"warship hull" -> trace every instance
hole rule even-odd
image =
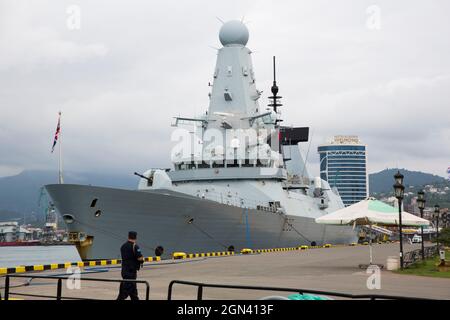
[[[56,207],[65,220],[69,231],[73,235],[81,235],[77,245],[82,259],[120,258],[120,246],[126,239],[129,230],[138,232],[138,242],[145,255],[154,255],[156,246],[164,247],[164,256],[179,251],[190,253],[197,252],[226,251],[230,245],[238,251],[243,248],[259,249],[264,248],[290,247],[302,245],[311,245],[314,241],[318,246],[327,243],[348,243],[356,241],[356,233],[352,227],[334,226],[326,226],[315,223],[314,218],[297,215],[282,214],[275,212],[253,209],[249,209],[217,202],[168,190],[128,190],[81,185],[57,184],[45,186]]]

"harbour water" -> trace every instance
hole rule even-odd
[[[4,247],[0,247],[0,268],[32,265],[36,265],[80,261],[81,259],[77,251],[75,246],[69,245],[54,245],[50,246],[24,246]]]

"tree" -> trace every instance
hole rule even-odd
[[[439,243],[444,245],[446,246],[450,246],[450,228],[445,228],[440,230],[438,239]],[[434,239],[433,242],[436,242],[436,239]]]

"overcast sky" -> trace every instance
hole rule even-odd
[[[66,170],[131,173],[149,168],[170,166],[170,126],[173,116],[192,116],[202,114],[208,106],[208,82],[212,80],[221,23],[216,17],[225,20],[244,18],[250,32],[248,47],[254,51],[253,58],[258,89],[264,91],[260,104],[266,105],[271,83],[271,57],[276,54],[278,63],[278,82],[284,105],[282,109],[285,124],[311,127],[312,139],[308,160],[311,173],[318,174],[317,146],[331,136],[339,134],[358,135],[369,149],[369,173],[389,167],[401,167],[444,175],[450,163],[450,1],[366,1],[362,0],[334,1],[264,1],[260,0],[246,1],[129,1],[36,1],[0,0],[0,176],[13,174],[25,169],[57,169],[57,155],[50,152],[59,109],[63,112],[62,125],[64,166]],[[80,13],[79,28],[76,20],[78,8]],[[308,143],[301,147],[306,152]]]

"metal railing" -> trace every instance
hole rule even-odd
[[[203,298],[204,288],[213,288],[234,289],[243,290],[266,291],[270,291],[289,292],[303,294],[314,294],[353,299],[367,299],[374,300],[378,299],[393,300],[430,300],[424,298],[412,297],[396,296],[372,294],[356,294],[358,295],[338,292],[332,292],[317,290],[308,289],[290,288],[270,287],[238,285],[215,284],[211,284],[187,281],[179,280],[174,280],[170,282],[168,289],[168,295],[167,300],[172,300],[173,292],[173,285],[178,284],[197,287],[197,300],[202,300]]]
[[[34,297],[39,298],[54,298],[57,300],[69,299],[67,300],[99,300],[75,297],[63,297],[62,292],[62,280],[67,280],[67,277],[47,276],[21,275],[7,275],[5,279],[5,283],[4,300],[8,300],[10,295]],[[431,300],[426,298],[370,294],[353,294],[338,292],[332,292],[319,290],[295,288],[255,286],[219,284],[212,284],[179,280],[174,280],[169,283],[167,300],[172,300],[173,292],[173,286],[177,284],[197,287],[197,300],[203,300],[204,288],[216,288],[240,290],[268,291],[288,292],[302,294],[315,294],[319,295],[351,299],[367,299],[374,300],[378,299],[391,300]],[[52,279],[57,280],[56,296],[10,292],[10,277],[19,278],[27,278]],[[102,279],[96,278],[86,278],[82,280],[102,282],[116,282],[114,283],[129,282],[142,283],[146,285],[146,289],[145,300],[149,300],[150,287],[147,281],[141,280]]]
[[[422,251],[421,249],[417,249],[405,253],[404,258],[404,266],[407,267],[412,265],[416,263],[417,262],[422,260]],[[424,253],[425,259],[434,257],[437,253],[437,247],[438,246],[434,245],[432,246],[428,246],[424,248]]]
[[[62,280],[68,280],[70,276],[54,276],[50,275],[46,276],[42,275],[17,275],[5,275],[4,299],[8,300],[10,295],[23,296],[33,297],[40,298],[54,298],[57,300],[67,299],[72,300],[100,300],[98,299],[90,299],[74,297],[63,297],[62,292]],[[10,278],[42,279],[53,280],[57,280],[56,296],[45,295],[20,293],[16,292],[11,292]],[[117,283],[128,282],[145,284],[146,288],[145,293],[145,300],[149,300],[150,286],[148,282],[144,280],[118,279],[112,279],[90,278],[83,278],[79,281],[108,282],[112,282]]]

